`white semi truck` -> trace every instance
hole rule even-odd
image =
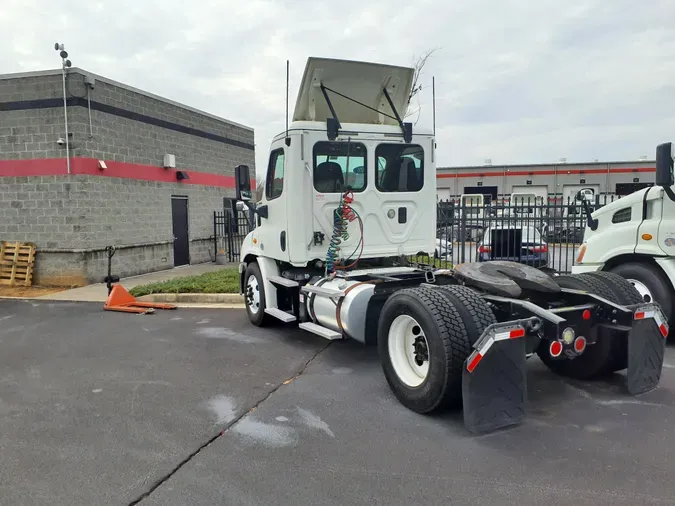
[[[350,339],[378,347],[384,375],[395,397],[405,406],[421,414],[461,406],[466,427],[476,434],[523,421],[527,396],[525,359],[536,352],[551,370],[565,376],[589,378],[628,368],[628,391],[634,394],[654,389],[659,380],[668,330],[656,305],[643,302],[633,287],[621,277],[609,275],[549,276],[536,269],[512,262],[467,263],[448,270],[408,262],[409,256],[434,250],[436,230],[436,144],[433,131],[418,129],[402,120],[413,81],[414,69],[353,61],[313,58],[307,61],[291,125],[272,140],[264,194],[259,202],[252,201],[250,168],[240,165],[235,169],[237,198],[255,210],[255,227],[245,238],[241,247],[240,284],[250,322],[259,327],[274,322],[300,328],[328,340]]]
[[[635,192],[600,208],[588,215],[582,243],[577,252],[573,273],[611,272],[624,277],[635,287],[645,301],[659,303],[669,322],[673,322],[674,312],[675,276],[675,194],[673,190],[673,143],[667,143],[657,146],[655,185]]]

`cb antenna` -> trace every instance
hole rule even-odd
[[[290,138],[288,134],[288,125],[289,103],[289,74],[290,62],[291,61],[287,60],[286,71],[286,135],[285,142],[286,146],[290,146],[291,142]]]
[[[434,137],[436,134],[436,107],[435,86],[435,76],[432,76],[432,103],[433,125],[433,131]]]

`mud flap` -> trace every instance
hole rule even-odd
[[[524,328],[511,326],[511,330],[500,328],[495,329],[490,333],[488,328],[482,338],[475,345],[476,350],[465,360],[462,382],[463,412],[465,426],[472,434],[481,434],[521,423],[525,417],[525,408],[527,401],[526,356],[525,339],[516,338],[525,336]]]
[[[645,393],[654,389],[659,383],[663,367],[668,329],[665,318],[659,307],[653,304],[639,306],[634,314],[633,326],[628,337],[628,353],[627,386],[628,391],[634,395]]]

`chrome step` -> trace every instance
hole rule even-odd
[[[292,288],[300,286],[297,281],[282,277],[283,276],[269,276],[267,279],[272,283],[280,285],[285,287]]]
[[[297,320],[295,316],[277,308],[266,308],[265,313],[269,314],[274,317],[282,321],[287,323],[292,322]]]
[[[297,326],[302,329],[320,336],[324,338],[329,340],[333,340],[342,339],[342,335],[339,333],[332,330],[316,324],[311,322],[303,322]]]
[[[344,291],[341,291],[323,287],[311,285],[306,285],[301,288],[301,292],[306,293],[314,293],[314,294],[331,298],[332,297],[344,297],[345,295]]]

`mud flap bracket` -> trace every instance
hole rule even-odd
[[[665,317],[659,307],[652,303],[638,306],[635,310],[633,326],[628,337],[628,353],[627,386],[629,393],[637,395],[653,390],[659,383],[663,367],[667,337],[669,331]]]
[[[526,343],[524,326],[518,325],[508,325],[498,324],[489,327],[475,345],[475,351],[465,360],[462,381],[463,415],[466,428],[473,434],[485,433],[520,423],[524,420],[527,399],[526,362]]]

